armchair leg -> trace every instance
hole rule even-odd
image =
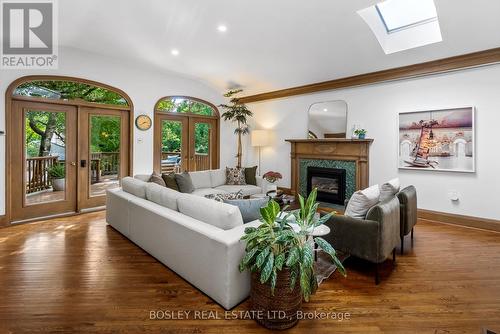
[[[392,252],[393,260],[394,265],[396,262],[396,248],[394,248]]]
[[[377,264],[379,263],[375,264],[375,284],[378,285],[379,285],[380,281],[379,274],[379,264]]]
[[[404,236],[401,236],[401,255],[403,255],[404,249]]]
[[[414,228],[412,228],[411,233],[411,239],[413,242],[414,234]]]

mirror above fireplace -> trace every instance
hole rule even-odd
[[[331,101],[315,103],[310,106],[308,114],[309,119],[308,124],[308,138],[311,139],[336,138],[346,138],[347,126],[347,103],[342,100],[338,100],[334,101]]]

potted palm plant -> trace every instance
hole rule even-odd
[[[48,169],[48,175],[51,180],[52,186],[54,191],[64,191],[65,189],[65,165],[61,163],[56,163]]]
[[[294,326],[298,321],[297,313],[301,307],[302,300],[309,301],[310,295],[315,293],[318,286],[314,270],[314,242],[325,252],[329,255],[341,273],[345,276],[346,272],[333,247],[325,239],[318,237],[312,238],[311,234],[315,228],[325,223],[334,213],[328,214],[320,218],[316,213],[319,205],[316,201],[317,191],[315,188],[305,201],[299,194],[300,209],[283,216],[279,206],[275,201],[271,200],[266,207],[261,208],[261,226],[246,228],[242,238],[246,243],[245,254],[240,264],[240,271],[249,270],[251,274],[251,294],[252,310],[261,314],[256,320],[265,327],[271,329],[285,329]]]
[[[220,116],[226,121],[236,122],[236,127],[234,133],[238,136],[237,145],[237,167],[241,169],[242,157],[242,136],[248,134],[250,130],[247,122],[247,118],[252,116],[253,114],[246,106],[245,104],[239,102],[239,99],[234,96],[244,91],[240,89],[230,90],[223,96],[230,99],[230,105],[224,104],[218,106],[226,111]]]

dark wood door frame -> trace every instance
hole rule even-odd
[[[10,84],[6,91],[5,102],[5,114],[6,122],[5,145],[6,149],[5,156],[9,158],[13,140],[10,135],[12,129],[11,118],[13,101],[23,101],[42,102],[46,104],[52,104],[74,106],[78,108],[83,107],[89,107],[114,110],[124,110],[129,112],[129,137],[128,141],[129,151],[128,176],[133,174],[133,158],[134,136],[134,106],[130,96],[120,89],[109,85],[87,79],[68,76],[38,75],[31,75],[18,78]],[[94,103],[78,100],[54,100],[31,97],[21,97],[12,95],[14,91],[19,85],[32,81],[69,81],[87,84],[103,88],[115,92],[124,98],[127,102],[127,106],[117,106]],[[11,222],[11,207],[12,185],[9,176],[14,168],[8,159],[6,159],[5,172],[5,216],[0,217],[0,225],[9,226]]]
[[[173,95],[160,98],[155,105],[153,130],[154,128],[154,141],[153,148],[154,152],[153,157],[153,165],[155,172],[161,172],[161,122],[166,119],[180,121],[187,125],[184,132],[191,132],[192,123],[206,121],[212,125],[216,130],[213,138],[215,139],[213,150],[212,164],[211,168],[214,169],[219,168],[220,164],[220,115],[219,111],[215,105],[207,101],[194,97]],[[189,113],[166,112],[157,109],[160,101],[174,97],[187,99],[205,104],[211,107],[216,114],[212,116]],[[182,146],[186,145],[182,149],[186,151],[191,150],[188,134],[182,133]],[[190,155],[182,156],[183,163],[184,167],[189,165]]]
[[[89,142],[91,129],[90,116],[111,116],[120,117],[120,157],[119,177],[128,174],[129,168],[129,161],[123,158],[123,153],[129,151],[129,143],[123,130],[129,122],[129,114],[122,110],[114,110],[90,107],[79,107],[78,119],[79,133],[80,137],[78,143],[78,163],[80,164],[82,160],[86,160],[86,167],[79,167],[78,176],[79,181],[78,196],[78,211],[96,207],[101,207],[105,205],[105,197],[101,196],[90,196],[91,187],[89,175],[91,169],[90,146]]]
[[[11,146],[11,153],[7,161],[11,164],[21,166],[10,171],[9,176],[9,180],[17,186],[11,188],[10,196],[11,202],[12,216],[13,220],[20,221],[40,217],[49,216],[48,212],[57,214],[72,213],[76,212],[77,206],[76,200],[77,196],[76,191],[77,184],[76,180],[77,170],[76,162],[77,138],[77,108],[73,106],[46,104],[38,102],[13,101],[12,107],[14,112],[11,117],[13,126],[11,130],[12,136],[19,139],[13,142]],[[27,204],[26,165],[25,140],[26,133],[24,127],[27,111],[40,111],[54,113],[65,113],[65,138],[66,144],[65,151],[66,171],[64,199],[59,199],[55,201],[45,201],[38,203]]]

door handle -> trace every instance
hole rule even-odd
[[[80,167],[85,168],[87,165],[87,161],[85,160],[81,160],[80,163]]]
[[[76,162],[71,162],[71,164],[70,162],[71,166],[76,166]]]

